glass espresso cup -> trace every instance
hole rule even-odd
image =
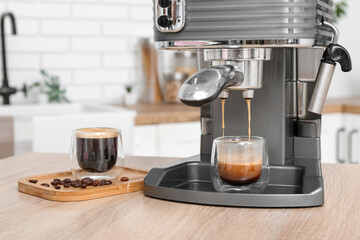
[[[214,188],[219,192],[260,193],[264,191],[267,186],[269,173],[268,164],[268,159],[266,143],[265,139],[261,137],[250,137],[232,136],[227,136],[225,137],[220,137],[215,139],[213,143],[211,159],[211,175]]]
[[[83,128],[81,129],[77,129],[73,131],[72,136],[70,155],[72,174],[78,179],[89,177],[93,179],[113,179],[118,177],[121,173],[124,163],[124,153],[121,132],[119,129],[113,128]]]

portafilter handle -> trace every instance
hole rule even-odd
[[[350,56],[348,52],[345,48],[338,44],[330,44],[324,52],[319,69],[317,75],[316,79],[316,83],[309,106],[308,110],[313,113],[320,114],[322,113],[323,108],[327,95],[336,65],[336,62],[340,64],[342,72],[347,72],[351,71],[352,67],[351,60]]]
[[[178,95],[180,100],[185,104],[191,106],[201,106],[217,98],[224,89],[231,86],[242,83],[244,79],[243,74],[238,67],[230,65],[223,65],[219,66],[214,66],[203,69],[193,75],[188,79],[184,83],[181,87]]]

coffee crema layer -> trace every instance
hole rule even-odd
[[[221,161],[219,158],[218,167],[218,171],[221,178],[225,181],[230,183],[231,184],[238,185],[250,183],[255,181],[260,177],[262,168],[262,159],[257,160],[255,161],[243,163],[232,163],[228,161]]]
[[[80,129],[76,130],[76,137],[79,138],[89,138],[93,139],[112,138],[117,137],[118,133],[118,130],[113,128],[83,128],[85,129]]]

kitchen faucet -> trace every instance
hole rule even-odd
[[[5,105],[9,105],[10,103],[10,96],[11,94],[15,94],[18,90],[15,88],[11,87],[10,88],[8,83],[7,66],[6,55],[4,25],[6,17],[9,17],[11,21],[12,30],[12,34],[16,35],[16,24],[14,15],[10,12],[6,12],[1,15],[1,41],[2,61],[3,79],[3,83],[0,89],[0,94],[4,99],[3,104]],[[21,89],[25,94],[26,97],[26,87],[25,83],[22,89]]]

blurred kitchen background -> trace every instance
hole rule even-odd
[[[125,149],[128,154],[152,156],[169,156],[184,157],[199,153],[200,135],[199,110],[178,104],[177,91],[182,82],[190,75],[196,71],[196,54],[189,52],[166,52],[154,50],[152,46],[152,0],[0,0],[0,13],[11,12],[15,15],[18,35],[12,35],[11,19],[5,19],[5,28],[9,85],[20,90],[26,83],[27,89],[27,97],[21,91],[11,96],[11,107],[0,107],[0,158],[31,151],[50,152],[68,152],[71,130],[78,127],[97,126],[111,126],[121,128],[124,135]],[[340,32],[339,43],[346,47],[352,56],[354,70],[345,74],[338,69],[335,73],[328,97],[332,99],[360,97],[360,73],[359,66],[360,52],[357,41],[360,37],[360,31],[356,30],[356,25],[360,20],[360,2],[355,0],[346,0],[347,6],[342,6],[346,13],[336,22]],[[336,123],[324,120],[324,126],[328,125],[337,129],[346,122],[344,113],[336,112],[329,115]],[[72,103],[47,104],[51,91],[58,91],[54,101],[64,101],[68,100]],[[330,132],[328,141],[333,141],[336,133]],[[334,152],[331,161],[337,162]],[[47,86],[46,81],[56,86]],[[4,100],[0,96],[0,104]],[[60,88],[56,85],[60,81]],[[330,146],[336,143],[329,142]]]
[[[44,69],[59,76],[62,84],[66,87],[69,99],[73,101],[121,101],[121,96],[124,91],[123,85],[136,81],[136,64],[135,59],[139,38],[148,38],[152,36],[152,3],[148,0],[133,1],[129,0],[44,0],[40,1],[32,0],[19,1],[15,0],[0,0],[0,12],[11,11],[16,16],[18,35],[11,35],[10,21],[6,21],[8,59],[10,85],[21,87],[23,83],[29,84],[39,80],[39,69]],[[29,99],[24,98],[22,94],[12,95],[12,103],[28,102]]]

